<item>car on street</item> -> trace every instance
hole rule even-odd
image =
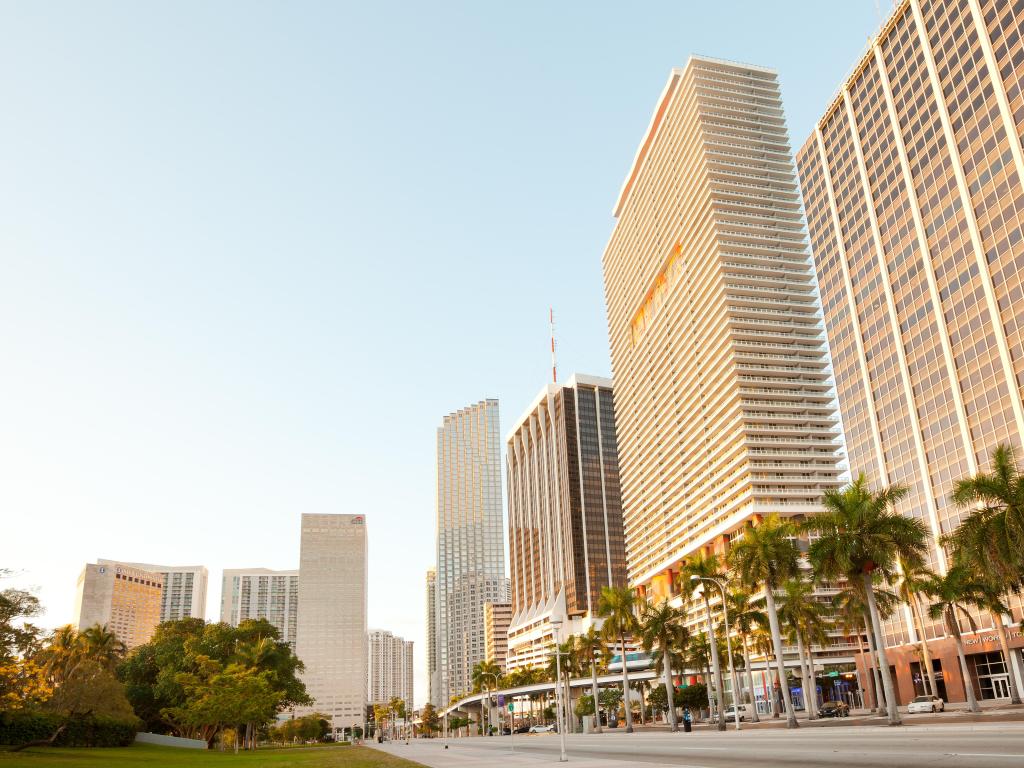
[[[944,700],[938,697],[930,695],[924,695],[914,698],[908,705],[908,713],[916,713],[939,712],[944,711]]]
[[[553,724],[549,725],[534,725],[529,729],[529,733],[550,733],[556,731],[556,726]]]
[[[845,717],[849,716],[850,707],[846,703],[839,701],[827,701],[822,704],[818,711],[820,717]]]
[[[739,707],[739,719],[741,722],[747,720],[750,716],[750,709],[749,705],[741,704]],[[727,723],[735,722],[735,705],[729,705],[725,710],[724,716]],[[711,724],[717,722],[717,713],[713,713],[705,720]]]

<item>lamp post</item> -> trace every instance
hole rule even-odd
[[[556,667],[556,680],[555,684],[556,702],[556,726],[559,734],[560,742],[560,753],[559,762],[566,762],[567,758],[565,744],[565,729],[562,720],[562,703],[561,680],[560,659],[562,654],[559,647],[560,633],[562,622],[561,617],[554,616],[549,620],[552,626],[555,645]]]
[[[697,581],[701,582],[706,581],[714,583],[721,590],[725,633],[727,644],[727,649],[730,673],[733,690],[733,700],[735,727],[737,731],[741,729],[738,697],[739,689],[737,683],[728,622],[728,613],[726,601],[726,591],[724,585],[715,578],[692,575],[690,578],[691,582]],[[720,717],[725,713],[720,706]],[[715,642],[714,638],[709,638],[709,642]],[[722,692],[723,703],[724,705],[724,692]]]

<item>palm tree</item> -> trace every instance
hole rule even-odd
[[[752,644],[756,652],[762,654],[764,658],[764,680],[769,690],[768,695],[771,706],[773,718],[778,718],[780,714],[771,668],[773,653],[773,641],[771,632],[767,625],[762,625],[759,629],[755,630],[752,636]]]
[[[991,473],[978,473],[973,477],[956,482],[951,499],[961,507],[981,506],[968,520],[970,524],[965,528],[963,523],[951,536],[954,541],[961,537],[975,539],[968,549],[983,558],[984,571],[997,573],[1006,584],[1019,583],[1024,577],[1024,475],[1016,466],[1013,448],[1007,445],[999,445],[992,454]]]
[[[827,490],[823,497],[824,511],[810,518],[805,527],[821,535],[809,548],[809,557],[817,577],[836,581],[842,578],[862,580],[874,636],[890,725],[899,725],[901,721],[885,647],[885,641],[874,593],[874,578],[876,570],[887,580],[895,571],[897,558],[901,556],[906,559],[923,558],[927,550],[928,531],[922,521],[904,516],[895,511],[894,505],[908,493],[905,487],[896,485],[874,492],[868,487],[866,477],[861,472],[853,483],[840,490]]]
[[[963,565],[955,565],[943,576],[936,576],[930,582],[926,591],[934,599],[928,612],[932,619],[943,619],[955,642],[964,682],[968,706],[971,712],[981,712],[974,691],[974,682],[966,660],[958,613],[966,617],[973,631],[976,630],[976,625],[966,606],[970,604],[977,604],[984,599],[984,588]]]
[[[589,660],[592,679],[592,687],[591,694],[595,703],[595,721],[594,730],[597,734],[602,732],[599,711],[599,692],[597,680],[598,660],[603,658],[606,653],[606,648],[596,627],[592,624],[586,632],[576,636],[575,640],[576,646],[576,653],[581,663],[585,660]]]
[[[79,634],[83,655],[108,671],[113,671],[119,662],[123,659],[127,649],[125,644],[117,638],[116,634],[106,626],[97,624],[86,629]]]
[[[759,606],[753,602],[749,593],[742,591],[730,591],[727,596],[728,611],[733,629],[737,632],[741,641],[744,668],[747,676],[747,683],[751,698],[752,722],[759,722],[754,693],[753,673],[751,668],[749,650],[750,637],[755,628],[767,626],[768,622],[767,616]]]
[[[847,583],[833,598],[833,604],[843,630],[849,633],[856,633],[862,656],[864,652],[861,636],[866,636],[868,647],[867,651],[869,658],[876,659],[873,637],[870,627],[870,618],[862,580]],[[898,601],[896,594],[883,588],[875,587],[875,596],[881,618],[888,619],[892,614]],[[878,665],[865,663],[865,667],[869,669],[874,681],[874,708],[879,715],[886,711]]]
[[[655,667],[660,660],[663,670],[663,681],[666,694],[668,716],[671,731],[678,731],[674,702],[674,687],[672,682],[671,655],[673,650],[685,648],[688,638],[688,632],[682,624],[685,614],[682,610],[673,607],[664,599],[659,605],[647,604],[641,617],[640,635],[643,647],[646,652],[651,653],[657,648],[656,652],[660,659],[654,659]]]
[[[487,690],[487,713],[490,717],[491,701],[490,693],[492,684],[496,685],[501,673],[500,667],[492,658],[479,662],[473,666],[471,674],[471,680],[475,693],[485,689]],[[488,728],[492,725],[488,721]]]
[[[935,573],[920,560],[898,557],[900,577],[896,586],[899,597],[910,609],[916,632],[919,639],[923,667],[926,673],[930,695],[937,695],[937,688],[924,619],[921,609],[919,597]]]
[[[627,664],[627,657],[625,637],[635,633],[639,624],[635,615],[636,599],[635,593],[627,587],[602,587],[597,612],[605,619],[602,629],[603,638],[611,642],[618,641],[621,655],[622,671],[622,686],[627,734],[633,732],[633,725],[630,701],[630,691]]]
[[[779,610],[780,620],[789,626],[789,639],[797,645],[801,674],[801,679],[808,719],[816,719],[816,689],[814,673],[812,644],[817,641],[820,645],[826,636],[823,630],[824,614],[820,605],[814,598],[814,589],[812,584],[802,578],[795,578],[787,581],[783,586],[783,595]],[[808,655],[811,659],[808,663]]]
[[[794,539],[796,528],[775,514],[766,516],[759,525],[747,525],[739,539],[735,541],[729,554],[729,561],[743,587],[754,592],[764,588],[766,605],[772,637],[773,650],[789,729],[798,727],[788,686],[782,651],[782,640],[775,594],[785,581],[799,574],[799,552]]]
[[[725,578],[718,555],[707,555],[700,553],[683,563],[678,576],[680,590],[686,595],[692,595],[699,583],[700,592],[706,613],[707,621],[707,631],[711,648],[711,660],[715,685],[718,716],[717,721],[717,730],[722,731],[727,730],[724,715],[724,688],[722,671],[717,644],[713,640],[715,633],[713,626],[708,586],[704,579],[723,581]]]

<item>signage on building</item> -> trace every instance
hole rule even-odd
[[[999,635],[995,633],[983,636],[977,636],[964,639],[964,645],[969,646],[976,645],[987,642],[997,642],[999,639]],[[1020,630],[1016,630],[1012,631],[1007,631],[1007,635],[1008,639],[1016,638],[1024,636],[1024,631]]]

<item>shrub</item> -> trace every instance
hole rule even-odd
[[[55,742],[56,746],[84,746],[101,747],[130,746],[141,724],[137,718],[115,718],[107,716],[68,717],[54,713],[27,711],[0,712],[0,744],[13,745],[48,738],[64,723],[68,725]]]

